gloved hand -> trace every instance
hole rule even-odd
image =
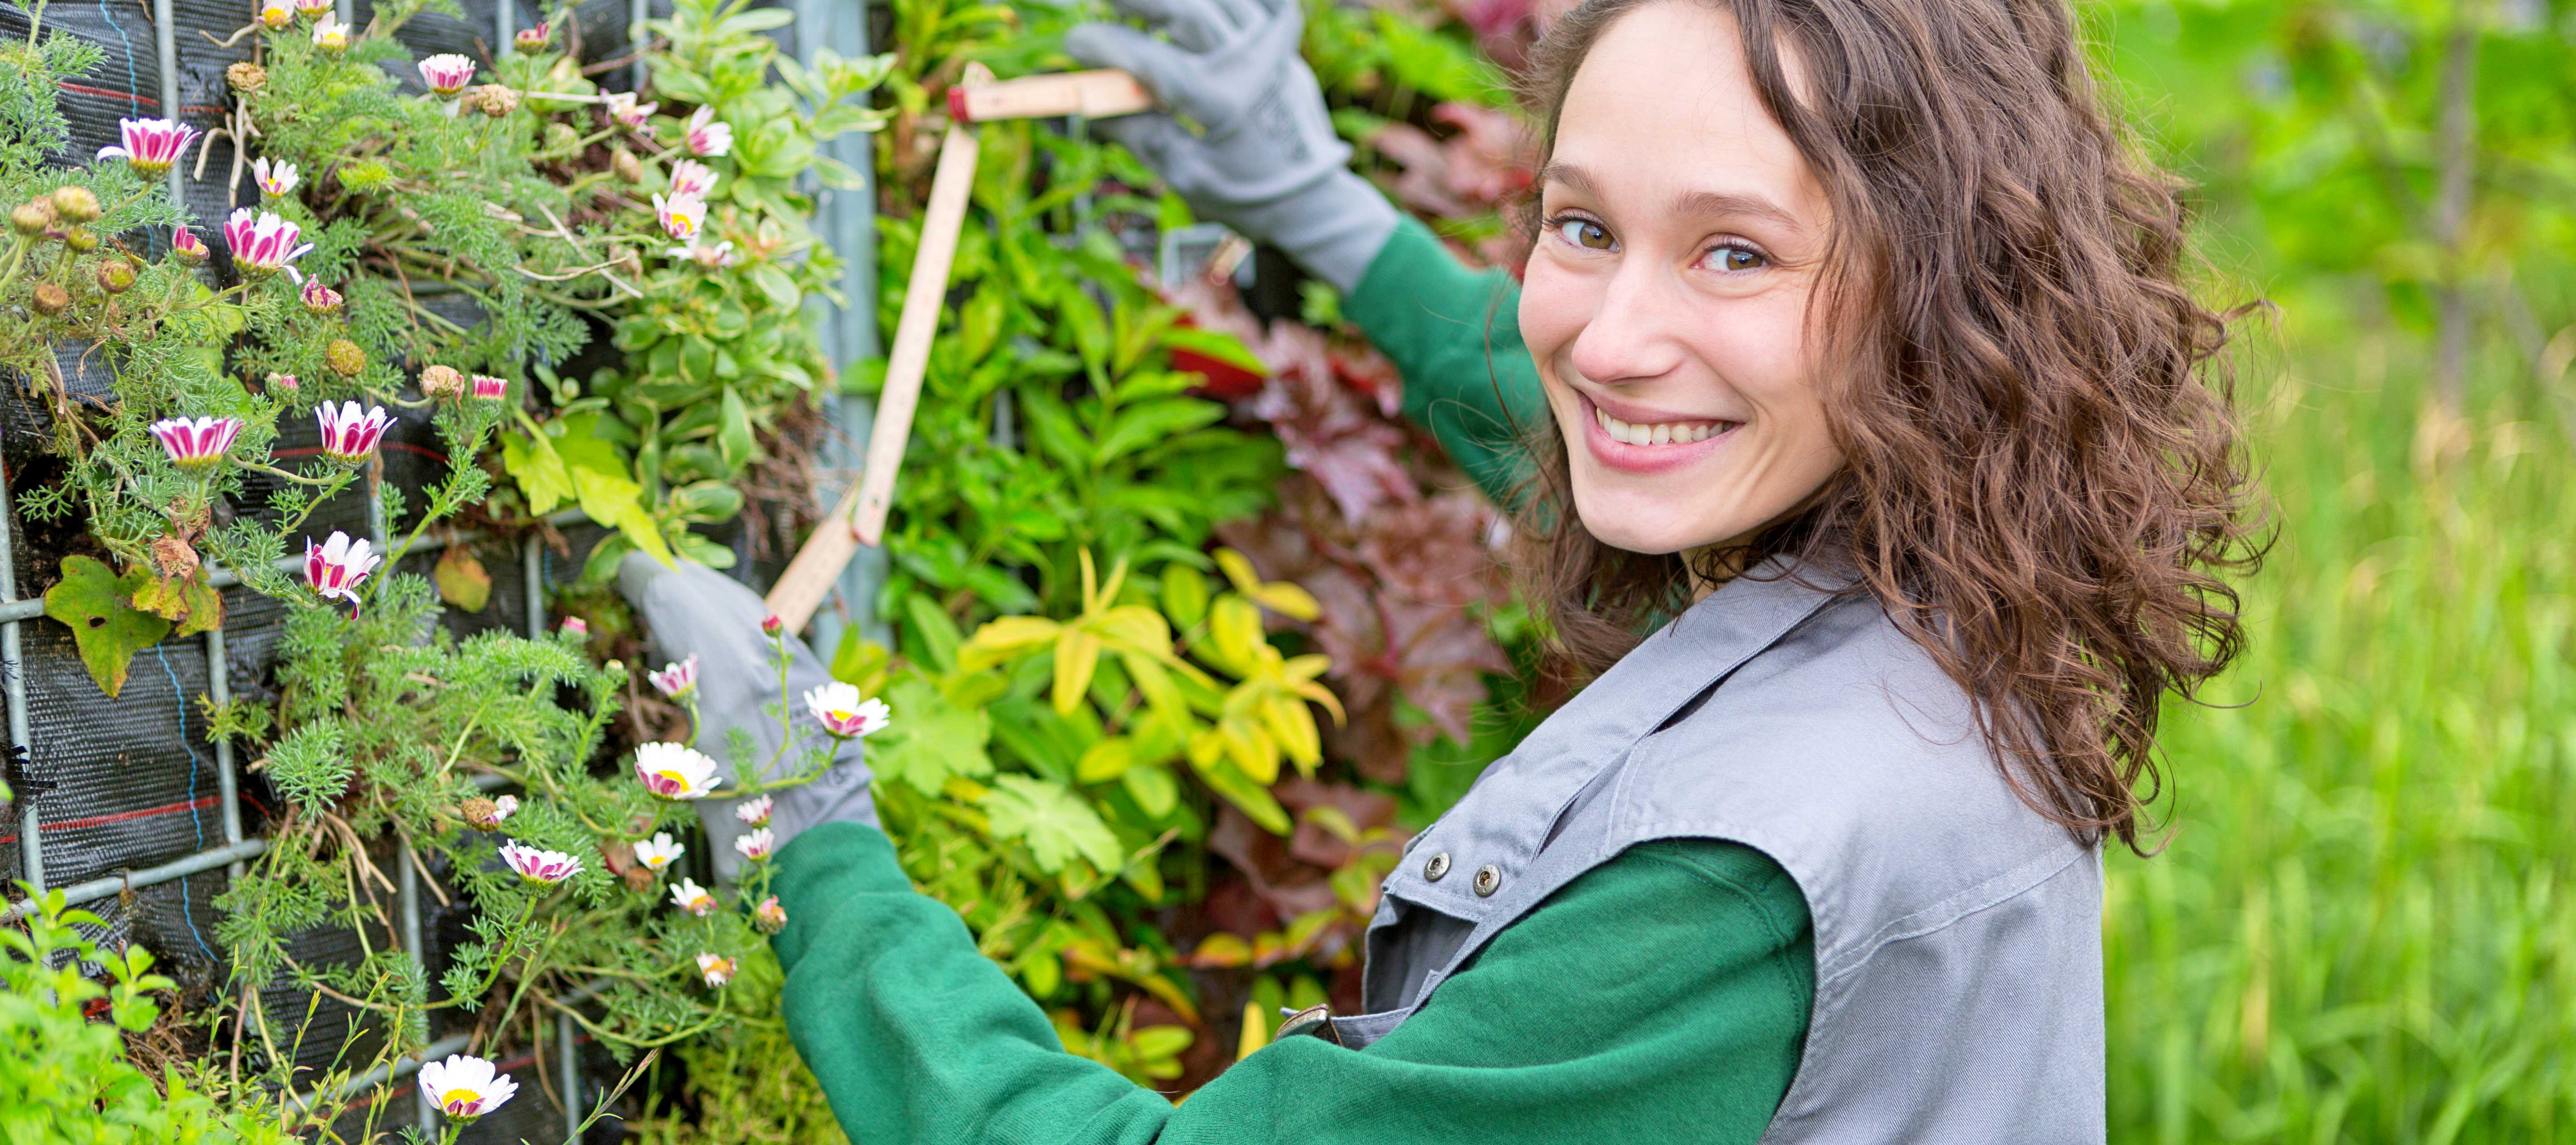
[[[1088,65],[1129,70],[1168,107],[1204,130],[1198,134],[1170,113],[1151,112],[1097,121],[1097,129],[1128,147],[1200,213],[1252,239],[1273,244],[1339,291],[1352,290],[1396,227],[1397,211],[1370,183],[1345,168],[1351,150],[1334,133],[1318,82],[1299,54],[1302,14],[1298,0],[1111,0],[1114,6],[1169,33],[1168,43],[1133,27],[1106,23],[1077,26],[1066,35],[1065,51]]]
[[[698,655],[697,707],[701,723],[697,747],[731,773],[730,730],[738,728],[750,735],[758,761],[767,762],[779,747],[783,728],[762,706],[778,699],[778,678],[770,640],[760,627],[768,612],[762,599],[748,587],[715,570],[684,560],[675,570],[640,552],[627,556],[619,569],[619,588],[648,626],[656,655],[668,663]],[[781,847],[799,831],[827,822],[878,823],[859,739],[837,742],[831,768],[813,782],[776,791],[769,825]],[[787,637],[789,717],[798,741],[775,766],[788,775],[806,766],[808,745],[830,741],[805,711],[804,693],[831,680],[826,664],[793,635]],[[745,861],[732,844],[751,829],[733,813],[740,800],[708,798],[697,803],[719,878],[732,879]]]

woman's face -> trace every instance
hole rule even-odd
[[[1808,314],[1830,221],[1825,194],[1787,135],[1768,115],[1750,81],[1733,17],[1702,3],[1648,5],[1616,21],[1597,41],[1568,89],[1552,159],[1539,178],[1544,223],[1527,270],[1518,317],[1567,447],[1575,507],[1588,531],[1605,544],[1642,553],[1677,552],[1738,538],[1788,512],[1820,487],[1842,463],[1821,408]]]

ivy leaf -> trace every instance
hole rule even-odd
[[[163,640],[172,628],[170,620],[137,609],[127,602],[153,579],[148,571],[138,568],[119,578],[104,564],[87,556],[69,556],[61,560],[62,579],[44,595],[46,615],[71,627],[82,661],[100,690],[112,699],[121,692],[134,654]]]
[[[1094,809],[1075,792],[1060,784],[1019,775],[1003,775],[980,802],[996,837],[1025,841],[1042,871],[1056,874],[1078,857],[1098,871],[1113,872],[1123,866],[1124,853],[1116,838]]]
[[[607,472],[586,465],[572,466],[569,472],[582,509],[595,521],[615,527],[632,543],[667,566],[675,565],[674,558],[660,531],[658,524],[641,502],[641,487],[623,474]]]
[[[990,719],[983,710],[958,707],[930,683],[915,677],[898,680],[888,691],[888,704],[901,717],[878,736],[867,759],[880,780],[902,782],[927,795],[936,795],[950,776],[985,776],[995,770],[985,747],[991,735]]]
[[[138,609],[177,623],[174,635],[184,637],[200,633],[221,625],[224,615],[222,596],[218,591],[193,576],[183,577],[151,577],[133,593],[133,604]]]
[[[488,605],[493,586],[493,578],[465,544],[450,544],[433,569],[433,577],[442,600],[468,613],[479,613]]]
[[[557,505],[574,499],[576,495],[571,472],[543,434],[509,433],[502,436],[504,470],[517,481],[528,500],[531,513],[541,516],[553,511]]]

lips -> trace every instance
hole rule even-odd
[[[1650,474],[1672,470],[1707,456],[1729,441],[1741,423],[1717,419],[1673,418],[1622,404],[1621,411],[1641,420],[1620,419],[1578,390],[1586,425],[1584,436],[1591,454],[1607,468],[1629,473]]]

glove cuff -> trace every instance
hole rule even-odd
[[[1273,202],[1231,208],[1226,220],[1240,232],[1276,245],[1307,271],[1344,294],[1355,288],[1395,231],[1399,218],[1396,208],[1366,179],[1345,169],[1337,169],[1311,187]]]

